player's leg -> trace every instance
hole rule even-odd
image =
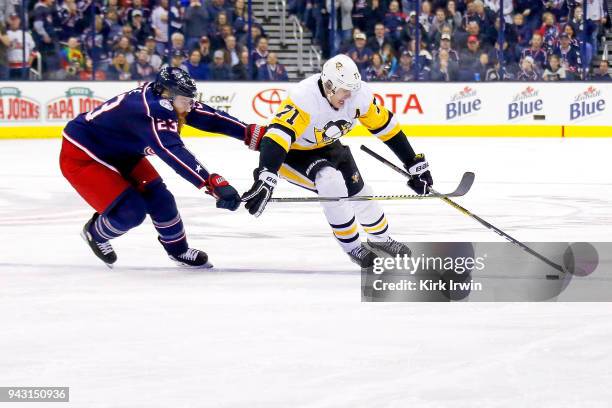
[[[189,248],[182,219],[177,207],[174,196],[167,188],[161,177],[147,159],[143,157],[130,173],[129,179],[132,184],[139,192],[145,203],[146,211],[151,218],[154,226],[159,234],[158,239],[172,260],[182,265],[193,267],[213,267],[208,262],[208,257],[206,253],[197,249]]]
[[[327,159],[323,158],[325,151],[321,149],[313,151],[290,151],[284,164],[280,171],[282,177],[295,184],[316,192],[320,196],[324,197],[337,196],[347,196],[348,192],[343,176]],[[326,218],[332,229],[333,234],[339,244],[354,262],[366,267],[372,265],[374,255],[361,245],[358,228],[356,222],[354,210],[348,202],[336,201],[338,202],[325,202],[321,203]]]
[[[392,255],[410,255],[410,251],[407,246],[392,239],[389,234],[389,228],[387,220],[381,205],[377,201],[371,200],[366,201],[350,201],[358,221],[367,235],[367,239],[369,247],[380,249]],[[335,151],[331,159],[333,160],[338,169],[342,174],[347,187],[348,196],[366,196],[373,195],[373,191],[369,185],[365,184],[352,154],[348,146],[341,145]]]
[[[89,204],[96,210],[95,215],[84,225],[82,235],[96,255],[109,266],[116,261],[116,254],[108,241],[123,234],[142,223],[146,215],[144,202],[140,196],[121,175],[115,168],[92,156],[70,142],[64,138],[60,155],[60,167],[63,175],[83,198]]]
[[[354,209],[349,202],[343,201],[338,201],[334,202],[321,202],[322,207],[336,239],[352,261],[358,264],[362,267],[372,267],[376,255],[362,245],[360,238]],[[315,183],[319,195],[323,197],[328,197],[337,196],[344,197],[348,195],[347,187],[341,172],[330,166],[325,166],[318,171],[315,178]]]

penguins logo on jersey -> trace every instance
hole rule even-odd
[[[316,137],[317,144],[329,144],[333,142],[350,131],[351,127],[351,123],[343,119],[335,121],[329,121],[322,129],[314,128],[315,137]]]

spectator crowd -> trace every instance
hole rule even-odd
[[[339,52],[348,54],[356,63],[366,81],[494,81],[498,80],[545,81],[582,79],[611,80],[607,58],[597,59],[601,38],[609,24],[607,0],[505,0],[502,8],[499,0],[288,0],[288,11],[297,16],[326,54]],[[0,80],[26,78],[31,66],[40,61],[43,79],[78,80],[152,80],[162,65],[181,67],[198,80],[288,80],[287,72],[274,53],[269,51],[267,37],[261,22],[254,16],[251,28],[252,52],[248,51],[248,16],[244,0],[0,0]],[[587,1],[587,15],[583,15],[582,1]]]
[[[492,81],[499,80],[544,81],[585,79],[610,80],[609,75],[602,73],[607,63],[607,55],[602,61],[594,60],[606,28],[610,28],[607,0],[587,0],[587,16],[583,15],[583,0],[505,0],[502,5],[501,0],[346,0],[298,0],[292,0],[290,9],[313,33],[314,40],[330,55],[336,52],[347,53],[356,63],[367,81],[407,81],[420,80],[443,81]],[[598,62],[598,68],[593,71],[589,68],[593,62]]]
[[[269,52],[267,39],[260,23],[256,18],[251,27],[251,38],[255,43],[250,56],[247,47],[248,16],[245,0],[171,0],[108,0],[40,0],[31,2],[19,0],[0,0],[0,79],[24,79],[24,70],[28,71],[35,59],[41,57],[43,79],[78,80],[94,79],[101,80],[152,80],[162,66],[167,64],[185,69],[197,80],[287,80],[287,73],[273,52]],[[22,18],[25,14],[28,21],[24,38]]]

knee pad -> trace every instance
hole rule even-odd
[[[319,170],[315,178],[315,185],[319,195],[325,197],[332,197],[337,196],[346,197],[348,193],[345,181],[341,172],[329,166]]]
[[[159,179],[148,185],[142,194],[146,207],[148,213],[151,214],[160,214],[158,215],[167,214],[173,216],[178,212],[174,196],[172,194],[166,187],[165,183]]]
[[[137,191],[130,187],[114,206],[105,215],[110,221],[112,225],[120,230],[126,231],[139,225],[144,221],[147,213],[144,200]]]

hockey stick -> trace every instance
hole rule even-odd
[[[446,196],[439,194],[432,188],[428,186],[428,191],[464,214],[474,219],[481,224],[520,248],[539,259],[546,264],[560,272],[565,273],[564,267],[552,261],[543,255],[535,251],[523,243],[512,237],[475,214],[472,213],[463,207],[451,200]],[[361,150],[373,157],[394,170],[408,178],[411,177],[409,173],[378,154],[362,144]],[[558,279],[560,275],[546,275],[547,278],[552,279]]]
[[[364,196],[340,197],[289,197],[271,198],[269,202],[286,202],[290,203],[309,202],[323,202],[346,201],[370,201],[374,200],[379,201],[418,199],[439,198],[439,193],[434,194],[422,195],[386,195]],[[463,176],[462,180],[454,191],[442,195],[446,197],[459,197],[465,195],[470,189],[474,180],[474,173],[467,172]]]
[[[291,203],[310,202],[325,202],[348,201],[381,201],[419,199],[437,198],[437,196],[431,195],[378,195],[374,196],[363,196],[341,197],[284,197],[272,198],[267,201],[272,202]]]

